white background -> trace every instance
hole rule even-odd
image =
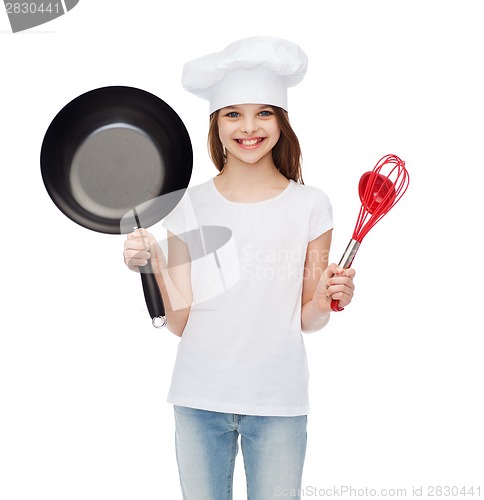
[[[303,148],[305,182],[328,192],[336,214],[332,260],[338,260],[351,236],[359,205],[356,188],[360,176],[386,154],[393,153],[405,160],[412,177],[407,195],[366,238],[355,261],[357,292],[353,304],[333,318],[326,330],[306,337],[311,373],[311,410],[304,487],[405,488],[409,497],[413,487],[436,485],[479,487],[484,497],[483,425],[482,252],[478,239],[482,224],[483,57],[484,35],[478,1],[306,1],[266,0],[259,2],[82,0],[74,10],[56,20],[23,33],[11,34],[6,14],[0,12],[0,107],[1,229],[0,460],[0,498],[7,500],[179,499],[172,408],[164,402],[179,339],[169,333],[153,330],[145,307],[138,276],[127,271],[122,261],[123,237],[98,234],[79,227],[60,213],[47,195],[40,176],[39,154],[43,136],[52,118],[68,102],[83,92],[105,85],[134,85],[159,95],[177,110],[191,134],[196,159],[192,183],[202,182],[217,173],[206,155],[207,104],[181,89],[180,76],[183,62],[220,49],[240,37],[271,34],[291,39],[302,46],[311,60],[307,78],[290,92],[290,116]],[[236,469],[236,500],[246,496],[241,456]]]

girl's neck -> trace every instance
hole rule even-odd
[[[274,197],[287,188],[289,181],[276,167],[271,158],[271,162],[260,162],[256,164],[250,164],[234,161],[235,162],[228,161],[221,173],[214,180],[216,188],[223,196],[231,201],[240,202],[252,202],[263,201]]]

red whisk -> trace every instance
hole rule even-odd
[[[339,263],[339,267],[350,268],[354,258],[363,239],[373,226],[387,214],[403,195],[409,186],[409,175],[405,167],[405,162],[395,155],[387,155],[381,158],[373,170],[362,175],[358,185],[359,196],[362,203],[352,237]],[[340,311],[344,309],[339,306],[339,301],[331,300],[331,310]],[[389,171],[385,176],[381,172],[385,166]]]

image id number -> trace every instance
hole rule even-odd
[[[61,7],[58,2],[52,3],[41,3],[39,6],[35,3],[29,3],[25,2],[23,3],[18,2],[14,3],[6,3],[6,14],[26,14],[45,13],[52,14],[52,13],[59,14]]]
[[[481,490],[480,486],[474,487],[443,486],[427,486],[427,492],[428,496],[433,497],[452,497],[465,496],[474,497],[472,496],[481,497]]]

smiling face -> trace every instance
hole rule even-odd
[[[281,129],[272,107],[267,105],[251,104],[243,104],[222,108],[219,113],[218,118],[219,139],[226,150],[227,163],[231,163],[237,160],[247,164],[255,164],[263,160],[272,162],[271,151],[278,141],[281,133]]]

